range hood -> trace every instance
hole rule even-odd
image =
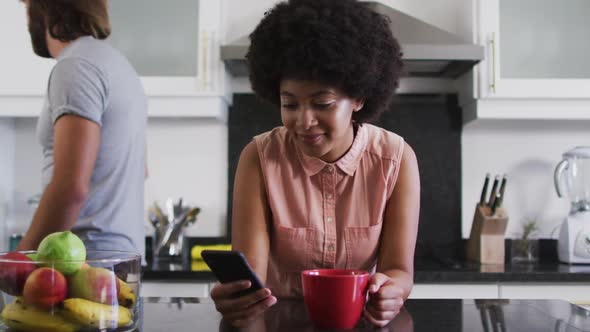
[[[484,50],[482,46],[470,43],[457,36],[380,3],[372,2],[366,2],[372,9],[387,16],[391,19],[391,27],[402,48],[405,71],[405,76],[420,77],[455,78],[467,72],[484,57]],[[248,37],[244,36],[226,45],[221,46],[221,57],[230,73],[234,76],[248,76],[248,71],[245,59],[249,43]]]

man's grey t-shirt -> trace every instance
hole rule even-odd
[[[77,115],[100,125],[100,143],[97,157],[91,178],[88,196],[81,210],[79,218],[72,229],[84,242],[88,250],[120,250],[137,252],[143,256],[145,252],[144,213],[144,190],[147,112],[147,99],[137,74],[126,58],[106,42],[86,35],[74,41],[60,53],[50,75],[45,103],[37,125],[37,135],[43,150],[42,180],[44,189],[53,176],[54,158],[54,125],[62,115]]]

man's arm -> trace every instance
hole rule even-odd
[[[19,250],[36,250],[39,243],[46,235],[54,232],[68,230],[72,228],[79,216],[80,211],[86,199],[89,189],[90,180],[96,161],[100,140],[100,128],[97,123],[75,115],[64,115],[57,120],[54,126],[54,168],[52,177],[43,193],[32,221],[31,225],[17,248]]]

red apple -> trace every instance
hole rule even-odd
[[[44,267],[35,270],[30,274],[25,283],[23,293],[25,303],[43,309],[50,309],[64,300],[67,294],[67,283],[63,274],[52,268]]]
[[[118,304],[118,294],[120,290],[120,285],[116,276],[113,272],[105,268],[93,267],[79,269],[72,277],[70,281],[70,296],[74,298],[80,298],[100,303],[112,305],[113,304]]]
[[[0,290],[1,290],[11,295],[18,296],[22,295],[24,285],[27,278],[36,267],[36,266],[25,254],[18,252],[10,252],[4,255],[0,255]]]

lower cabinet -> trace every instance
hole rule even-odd
[[[500,283],[491,283],[431,284],[421,283],[415,284],[410,297],[415,299],[426,298],[449,299],[494,299],[498,298],[505,299],[561,299],[590,309],[590,283],[513,283],[504,282]],[[142,281],[141,296],[146,297],[209,297],[210,292],[215,283],[180,281],[150,281]]]
[[[143,281],[141,287],[140,295],[143,297],[209,297],[210,291],[214,284],[214,283],[193,282],[187,281]]]
[[[590,283],[505,283],[501,283],[499,286],[499,298],[512,299],[562,299],[584,307],[590,310]]]
[[[590,310],[590,283],[522,283],[503,282],[499,283],[477,284],[415,284],[409,298],[438,298],[491,299],[561,299],[584,307]]]
[[[492,299],[498,297],[498,284],[415,284],[409,298],[413,298],[418,299],[422,298],[453,299],[458,299],[462,298],[467,299]]]

